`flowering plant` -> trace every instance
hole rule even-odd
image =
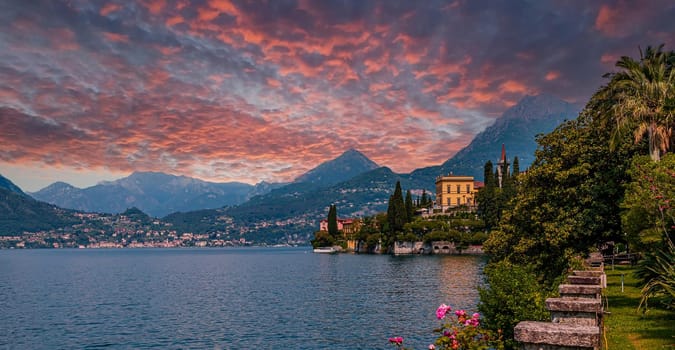
[[[440,328],[434,330],[434,332],[440,334],[434,342],[428,346],[428,350],[479,350],[490,349],[503,350],[504,347],[500,331],[496,337],[492,331],[480,328],[480,315],[476,312],[469,317],[465,310],[456,310],[453,317],[452,308],[442,303],[436,311],[436,317],[440,320],[444,320]],[[406,349],[402,347],[403,339],[402,337],[389,338],[389,342],[400,349]]]

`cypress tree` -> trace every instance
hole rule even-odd
[[[407,215],[401,188],[400,181],[397,181],[395,190],[393,195],[391,196],[387,213],[387,217],[389,225],[390,232],[392,235],[396,232],[400,232],[403,230],[403,226],[407,221]]]
[[[335,205],[331,205],[329,209],[328,217],[327,222],[328,220],[328,231],[329,235],[333,237],[337,237],[338,235],[337,214],[337,210]]]
[[[484,220],[487,230],[491,230],[498,223],[499,217],[498,209],[499,205],[498,193],[497,189],[498,183],[498,173],[493,171],[493,166],[491,161],[487,161],[484,167],[485,185],[478,193],[477,197],[478,205],[478,215]]]
[[[520,171],[519,168],[519,160],[517,156],[515,156],[513,162],[513,175],[514,177],[518,175]]]
[[[494,186],[494,176],[492,175],[493,171],[493,166],[492,162],[488,160],[485,164],[484,169],[484,183],[486,187],[490,186]]]
[[[420,207],[426,207],[427,201],[428,200],[427,197],[426,191],[424,188],[422,194],[420,201]]]
[[[388,230],[386,230],[390,232],[393,231],[394,223],[395,211],[394,207],[395,205],[394,196],[392,193],[389,198],[388,206],[387,211],[387,216]]]
[[[407,218],[406,222],[410,222],[413,220],[414,214],[414,209],[412,197],[410,190],[407,190],[404,204],[405,206],[406,214],[406,218]]]

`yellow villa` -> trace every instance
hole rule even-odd
[[[441,208],[443,210],[460,206],[466,206],[472,209],[476,204],[475,199],[475,195],[479,187],[481,187],[482,183],[475,182],[473,176],[461,176],[449,174],[450,175],[440,176],[436,178],[436,206]]]

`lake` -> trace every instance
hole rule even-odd
[[[472,256],[392,256],[339,254],[335,255],[313,254],[309,248],[203,248],[199,249],[146,249],[0,250],[0,349],[148,349],[394,349],[386,340],[393,336],[405,337],[404,345],[424,350],[434,338],[433,328],[439,325],[434,312],[440,303],[475,311],[484,258]]]

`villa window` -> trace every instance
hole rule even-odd
[[[470,186],[468,183],[466,186],[466,192],[469,193],[470,193]]]
[[[461,203],[461,198],[458,197],[457,200],[457,205],[459,206]]]
[[[456,185],[457,194],[458,193],[460,193],[461,192],[460,187],[460,185]]]
[[[447,193],[452,193],[451,188],[451,187],[449,184],[447,187]]]
[[[453,200],[451,198],[447,198],[447,202],[448,206],[451,206],[452,204],[451,200]]]

